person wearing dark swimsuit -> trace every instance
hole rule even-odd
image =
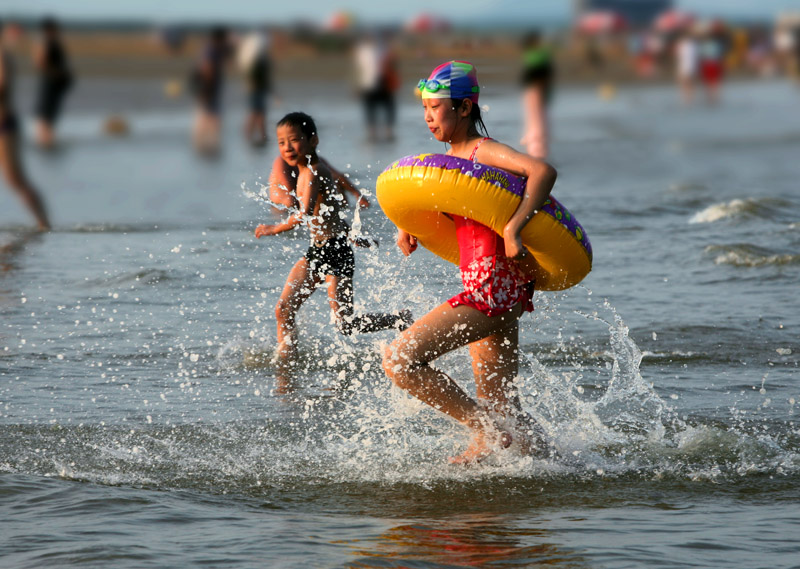
[[[316,126],[312,118],[305,113],[295,112],[287,115],[277,123],[276,138],[281,158],[291,168],[297,168],[296,195],[290,196],[296,204],[288,218],[280,223],[259,225],[254,232],[256,238],[277,235],[303,225],[308,228],[312,242],[306,253],[291,269],[276,307],[277,334],[278,346],[276,353],[279,389],[286,390],[289,386],[293,367],[297,359],[298,332],[296,318],[299,309],[321,284],[327,284],[330,305],[340,331],[346,335],[390,329],[405,329],[411,322],[411,312],[404,310],[396,314],[386,313],[355,314],[353,303],[353,287],[354,255],[343,209],[347,203],[331,169],[319,157],[316,150],[319,143]]]
[[[65,95],[72,88],[73,76],[69,66],[66,51],[60,38],[58,23],[53,18],[46,18],[41,25],[43,40],[36,52],[35,57],[36,66],[40,72],[40,81],[35,112],[37,119],[37,143],[44,148],[51,148],[55,143],[54,126],[61,112]]]
[[[19,152],[19,126],[17,116],[13,108],[13,98],[14,72],[12,59],[6,48],[7,40],[5,30],[0,22],[0,167],[8,184],[36,218],[40,230],[48,230],[50,225],[43,203],[37,191],[28,180],[23,168]]]

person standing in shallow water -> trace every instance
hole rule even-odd
[[[319,141],[314,120],[306,113],[294,112],[283,117],[277,124],[276,137],[281,157],[286,164],[298,171],[296,189],[297,211],[280,223],[271,225],[261,224],[255,230],[255,238],[280,234],[303,224],[307,226],[311,235],[311,244],[303,257],[297,261],[288,276],[276,308],[279,374],[279,390],[285,390],[288,384],[287,379],[297,358],[298,331],[295,322],[300,307],[323,282],[327,284],[330,305],[340,331],[346,335],[396,328],[405,329],[411,322],[409,310],[394,314],[377,313],[355,316],[353,306],[353,281],[355,259],[349,236],[349,226],[342,215],[346,202],[329,167],[318,157],[317,148]]]
[[[0,168],[8,185],[12,188],[35,217],[40,230],[48,230],[50,225],[43,203],[38,193],[26,176],[21,160],[20,154],[19,121],[13,105],[14,73],[13,61],[7,47],[11,40],[8,32],[0,22]]]
[[[426,125],[437,140],[450,144],[449,155],[482,163],[528,179],[524,195],[517,209],[507,222],[502,237],[489,228],[468,218],[453,216],[458,238],[463,291],[429,312],[397,337],[384,352],[383,368],[393,383],[429,405],[465,425],[472,432],[471,442],[463,453],[450,459],[454,463],[465,464],[481,461],[497,449],[508,447],[516,438],[524,450],[540,449],[544,445],[540,427],[522,409],[512,386],[518,370],[518,321],[523,312],[532,311],[533,281],[528,275],[534,262],[521,242],[521,231],[547,199],[556,180],[556,172],[549,164],[517,151],[488,137],[480,114],[478,81],[475,67],[468,62],[452,61],[435,68],[429,78],[419,82]],[[430,362],[442,355],[462,346],[469,346],[476,383],[477,401],[443,372],[433,367]],[[400,228],[396,243],[406,256],[417,249],[417,238]]]
[[[555,68],[550,50],[542,44],[539,33],[535,31],[530,33],[523,39],[523,68],[521,76],[522,92],[522,102],[524,122],[524,131],[521,143],[529,155],[542,159],[546,159],[549,151],[549,125],[548,110],[552,96]]]
[[[363,106],[367,129],[367,140],[371,143],[394,140],[394,125],[396,116],[395,99],[395,91],[400,87],[400,79],[397,68],[397,61],[390,43],[376,33],[369,33],[355,47],[355,60],[359,93]],[[382,110],[383,117],[382,128],[379,118]]]
[[[263,146],[267,142],[266,121],[268,108],[267,99],[272,89],[271,80],[271,63],[269,55],[269,37],[266,32],[255,32],[246,37],[239,47],[239,64],[244,75],[246,84],[248,113],[245,122],[244,129],[245,141],[254,146]]]
[[[66,51],[61,40],[58,23],[52,18],[45,18],[41,24],[42,40],[37,47],[34,54],[34,62],[40,73],[40,78],[38,96],[36,107],[37,125],[37,143],[44,148],[52,148],[55,143],[55,136],[54,132],[55,124],[60,115],[64,98],[73,85],[73,75],[70,69]]]
[[[191,85],[196,101],[197,107],[193,132],[193,142],[195,147],[201,154],[214,155],[220,150],[222,98],[225,65],[229,54],[228,35],[226,27],[217,26],[211,30],[208,42],[203,49],[200,60],[192,71],[191,80]]]

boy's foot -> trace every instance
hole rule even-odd
[[[522,412],[513,417],[514,424],[513,429],[515,441],[518,443],[522,452],[527,455],[547,455],[552,451],[552,447],[549,443],[546,435],[540,424],[527,412]]]
[[[462,465],[477,464],[481,462],[498,450],[508,448],[513,442],[511,434],[505,431],[494,431],[491,435],[481,432],[476,432],[473,437],[472,441],[466,450],[462,453],[449,459],[449,463]]]
[[[404,309],[399,312],[399,318],[397,328],[401,331],[405,330],[411,326],[414,321],[413,316],[410,310]]]

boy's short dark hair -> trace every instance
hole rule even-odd
[[[300,129],[304,136],[309,140],[315,135],[317,134],[317,129],[313,118],[308,114],[301,112],[290,112],[277,122],[276,127],[283,126],[292,126]]]

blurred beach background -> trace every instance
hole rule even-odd
[[[104,4],[14,1],[0,13],[16,68],[14,100],[21,125],[21,162],[48,207],[52,231],[36,232],[31,214],[2,181],[0,187],[0,567],[565,567],[797,567],[800,550],[800,432],[795,414],[800,393],[800,161],[800,10],[790,2],[468,2],[464,5],[323,3],[289,6],[230,1],[223,5],[149,2]],[[522,367],[518,381],[525,407],[542,423],[559,452],[548,458],[502,453],[488,464],[464,469],[445,464],[467,441],[463,429],[390,387],[381,368],[380,348],[392,339],[390,331],[348,339],[336,334],[322,290],[300,311],[302,372],[292,390],[279,389],[270,357],[275,346],[274,306],[289,270],[308,245],[302,233],[254,240],[254,226],[281,217],[267,202],[269,170],[277,153],[272,125],[288,111],[303,110],[318,121],[321,155],[345,173],[373,204],[352,221],[380,246],[357,251],[356,309],[410,310],[421,316],[460,288],[457,269],[423,250],[406,260],[394,245],[394,229],[374,199],[375,179],[402,155],[445,151],[425,127],[415,87],[439,62],[466,59],[478,67],[484,116],[491,136],[516,147],[522,135],[521,43],[532,30],[538,30],[555,63],[548,160],[560,171],[554,194],[579,218],[594,246],[594,269],[581,285],[565,292],[536,294],[537,311],[521,321]],[[37,144],[33,111],[39,78],[31,55],[42,16],[56,17],[75,78],[56,126],[56,144],[46,150]],[[354,49],[368,35],[384,38],[397,60],[396,121],[391,139],[370,138],[359,93]],[[214,25],[229,30],[230,59],[225,63],[218,150],[200,153],[191,141],[197,111],[190,80]],[[236,52],[252,33],[262,33],[271,63],[266,145],[253,144],[243,134],[248,108],[247,84]],[[676,43],[686,35],[717,38],[724,71],[716,99],[696,76],[691,100],[676,82]],[[471,391],[474,387],[465,350],[438,362]]]

